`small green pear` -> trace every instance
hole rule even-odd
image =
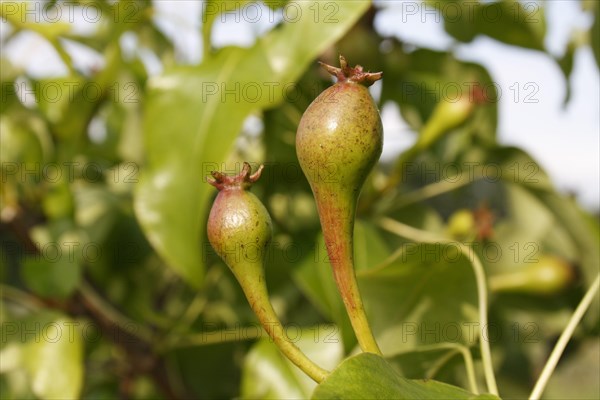
[[[327,71],[337,77],[337,83],[323,91],[309,106],[302,117],[297,130],[296,149],[300,165],[312,189],[316,202],[328,254],[333,270],[333,274],[361,348],[365,351],[380,353],[369,326],[356,281],[353,262],[353,232],[357,201],[365,180],[379,159],[383,144],[383,127],[377,107],[367,88],[382,77],[382,73],[364,72],[361,66],[349,67],[344,57],[340,56],[340,68],[322,64]]]

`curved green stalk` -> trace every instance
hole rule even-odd
[[[336,196],[334,192],[324,196],[319,196],[320,192],[316,192],[315,195],[321,197],[317,203],[325,242],[333,273],[334,278],[359,344],[363,351],[382,355],[370,327],[359,290],[354,267],[353,228],[354,230],[355,204],[351,201],[344,201],[344,196]]]
[[[284,328],[276,314],[273,308],[269,298],[264,276],[260,276],[258,280],[252,278],[248,279],[242,274],[235,274],[242,288],[250,306],[256,315],[264,329],[283,354],[293,363],[319,384],[325,379],[329,372],[318,366],[311,360],[293,343],[286,336]]]
[[[577,307],[555,346],[539,377],[529,398],[531,400],[538,400],[541,396],[560,358],[566,346],[583,316],[589,307],[595,296],[598,292],[600,285],[600,274],[599,274]]]
[[[264,334],[263,330],[254,329],[254,326],[248,326],[240,327],[238,326],[214,331],[194,333],[178,337],[174,337],[165,345],[161,349],[163,352],[178,348],[204,346],[233,342],[239,342],[249,340],[256,340],[261,338]]]
[[[301,350],[286,338],[284,329],[270,303],[264,275],[264,261],[266,252],[272,236],[272,222],[266,209],[259,199],[247,190],[261,176],[263,165],[252,175],[249,163],[245,163],[239,175],[229,176],[217,171],[211,173],[214,178],[207,181],[219,190],[210,212],[207,227],[208,238],[213,248],[228,266],[240,285],[251,307],[266,331],[283,354],[315,381],[320,382],[327,376],[328,372],[319,367],[304,355]]]
[[[452,355],[459,353],[461,354],[465,364],[465,369],[469,385],[469,390],[474,394],[479,394],[479,391],[476,380],[473,359],[470,351],[466,346],[456,343],[436,343],[434,344],[424,345],[420,346],[416,349],[401,351],[393,354],[392,357],[418,350],[419,352],[423,352],[445,350],[450,350]],[[430,372],[430,379],[436,374],[431,372]]]
[[[489,337],[487,331],[488,324],[487,313],[487,291],[485,273],[482,265],[479,259],[473,251],[467,246],[462,243],[453,241],[419,229],[408,226],[390,218],[383,218],[378,222],[383,228],[399,236],[407,238],[417,242],[430,243],[450,243],[457,244],[461,252],[471,262],[477,285],[479,321],[479,341],[483,366],[487,387],[489,392],[495,395],[499,394],[494,374],[489,341],[485,338]]]

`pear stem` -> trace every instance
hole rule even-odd
[[[599,290],[600,284],[600,276],[599,274],[580,302],[558,340],[537,381],[529,398],[531,400],[538,400],[541,396],[549,380],[576,328],[591,304]]]
[[[375,339],[366,314],[355,275],[353,262],[350,257],[344,257],[344,260],[338,260],[333,267],[333,274],[345,307],[360,347],[363,351],[383,355]]]
[[[241,285],[249,303],[264,329],[282,353],[293,363],[317,383],[322,382],[327,376],[330,373],[317,365],[311,360],[293,343],[286,337],[285,330],[274,310],[270,301],[264,279],[261,279],[260,285]]]
[[[335,281],[347,312],[360,347],[365,352],[382,355],[372,332],[363,304],[355,274],[353,248],[353,233],[355,204],[345,206],[324,201],[318,204],[325,204],[319,208],[323,233]]]

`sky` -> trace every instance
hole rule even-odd
[[[460,59],[479,63],[486,68],[502,92],[499,103],[499,122],[498,137],[502,144],[519,146],[525,149],[543,166],[560,190],[576,192],[581,203],[591,211],[600,207],[600,87],[598,69],[590,47],[582,47],[577,51],[571,80],[572,98],[565,108],[563,102],[566,89],[561,71],[550,57],[540,52],[519,49],[481,36],[468,44],[458,44],[456,54]],[[398,12],[403,6],[401,1],[390,3],[376,21],[377,27],[381,33],[394,36],[423,47],[445,50],[454,42],[445,32],[442,23],[436,23],[435,18],[407,17],[402,24],[396,24]],[[559,56],[564,54],[571,30],[578,28],[587,29],[593,20],[578,9],[578,2],[556,0],[546,2],[547,29],[546,48],[554,55]],[[406,129],[396,115],[390,115],[388,125]],[[411,144],[404,140],[401,145]]]
[[[444,51],[453,45],[456,56],[462,60],[477,62],[484,66],[502,92],[499,103],[499,141],[503,144],[521,146],[540,163],[560,190],[576,193],[579,201],[586,208],[593,211],[600,209],[600,77],[590,46],[578,48],[571,78],[572,92],[570,102],[564,107],[563,102],[566,88],[560,69],[549,56],[541,52],[519,49],[482,36],[467,44],[458,44],[445,33],[441,19],[429,14],[417,13],[409,15],[406,11],[413,1],[375,1],[381,8],[374,25],[381,35],[393,36],[421,47]],[[176,8],[170,1],[155,1],[156,14],[154,20],[164,33],[174,41],[178,60],[185,63],[197,63],[201,61],[202,45],[200,38],[202,2],[196,1],[177,2]],[[217,19],[213,32],[213,46],[220,47],[230,45],[251,46],[258,37],[276,25],[282,18],[281,12],[275,14],[261,5],[242,13],[227,14],[223,20]],[[66,69],[52,48],[35,34],[27,33],[3,48],[3,53],[15,64],[23,67],[31,75],[37,77],[60,76],[66,74]],[[547,33],[545,46],[552,55],[559,56],[563,54],[572,30],[587,30],[594,18],[579,9],[578,3],[570,0],[546,1]],[[415,137],[401,117],[396,105],[388,105],[381,110],[385,135],[383,159],[389,159],[412,144]],[[127,52],[139,54],[151,74],[159,74],[162,70],[160,63],[153,55],[139,46],[135,35],[129,34],[121,37],[121,44]],[[93,65],[103,64],[101,55],[70,42],[65,46],[73,55],[77,66],[83,70]],[[78,13],[73,13],[75,29],[82,33],[93,30]],[[9,28],[3,22],[0,26],[0,34],[5,35]]]

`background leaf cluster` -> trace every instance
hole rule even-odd
[[[355,233],[357,274],[371,322],[387,360],[365,355],[349,358],[313,393],[315,384],[284,359],[260,329],[235,281],[207,243],[204,226],[215,190],[204,182],[211,169],[237,169],[243,161],[266,164],[265,175],[252,190],[266,205],[274,221],[274,238],[266,264],[268,284],[275,308],[304,351],[322,365],[332,370],[355,351],[356,342],[332,280],[312,194],[297,162],[294,145],[296,127],[305,108],[332,81],[314,62],[319,59],[335,65],[338,53],[372,71],[384,71],[378,104],[397,104],[404,119],[417,133],[429,122],[440,100],[431,94],[439,84],[477,82],[486,88],[494,79],[483,66],[459,60],[451,51],[434,51],[378,34],[373,23],[379,9],[368,2],[294,2],[306,16],[312,16],[315,7],[335,6],[334,20],[302,18],[293,23],[284,21],[247,47],[211,48],[211,33],[218,14],[204,15],[201,31],[204,52],[202,62],[194,66],[178,62],[175,46],[153,20],[154,2],[126,0],[114,2],[74,2],[77,7],[95,7],[104,18],[94,34],[78,35],[69,24],[31,22],[22,3],[2,3],[2,16],[12,29],[2,40],[4,46],[23,32],[36,32],[53,46],[68,69],[67,77],[36,79],[1,57],[2,100],[0,113],[2,176],[0,195],[1,229],[2,329],[0,382],[1,398],[233,398],[284,398],[395,395],[418,398],[425,392],[470,399],[468,391],[438,383],[416,381],[431,378],[470,390],[464,354],[473,358],[478,372],[481,354],[468,328],[478,323],[476,285],[468,259],[444,256],[441,248],[383,230],[379,222],[385,216],[425,231],[447,236],[450,220],[459,209],[493,214],[493,237],[481,238],[476,230],[467,232],[490,277],[526,269],[525,255],[549,255],[568,261],[574,276],[562,290],[544,296],[531,292],[490,292],[490,323],[502,333],[491,341],[501,394],[507,397],[526,396],[574,307],[598,272],[600,231],[597,216],[584,212],[571,197],[558,193],[534,159],[520,148],[500,146],[496,138],[499,105],[492,100],[478,104],[466,122],[450,128],[432,147],[399,155],[399,161],[378,165],[362,195]],[[528,2],[477,2],[472,19],[456,19],[441,7],[445,31],[459,42],[470,42],[480,34],[525,50],[545,52],[546,29],[543,2],[534,22],[510,15],[527,15]],[[598,395],[598,304],[579,328],[547,390],[548,397],[594,397]],[[411,175],[384,192],[386,178],[401,166],[400,160],[419,164],[423,168],[464,163],[499,166],[503,179],[445,180],[442,176]],[[73,63],[65,42],[78,44],[99,53],[105,62],[96,69],[83,70]],[[161,62],[162,73],[150,75],[140,53],[124,52],[119,39],[133,34],[140,48]],[[588,40],[598,62],[598,3],[580,2],[595,18]],[[555,60],[568,81],[576,48],[587,43],[573,39],[564,58]],[[70,173],[51,180],[45,173],[23,174],[24,170],[44,171],[54,165],[69,166]],[[55,102],[43,91],[50,84],[77,90]],[[24,82],[34,89],[34,104],[25,104],[15,90]],[[361,372],[370,374],[381,387],[354,388]],[[498,8],[507,18],[490,25],[482,16]],[[492,245],[504,249],[501,257],[491,257],[482,251]],[[407,82],[424,88],[416,94],[406,93]],[[101,95],[91,99],[85,88],[99,87]],[[264,3],[276,11],[287,5],[282,1]],[[62,5],[51,0],[42,4],[49,10]],[[451,339],[438,333],[455,326]],[[482,391],[484,379],[479,372],[474,378]],[[251,2],[228,2],[233,9]],[[94,133],[100,126],[103,134],[99,141]],[[515,243],[521,255],[515,260]]]

